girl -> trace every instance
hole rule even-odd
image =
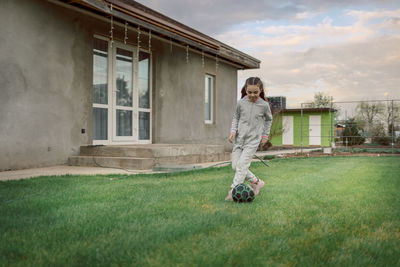
[[[264,185],[263,181],[259,179],[248,169],[252,159],[260,143],[263,145],[268,141],[272,120],[272,115],[269,105],[264,96],[264,89],[262,81],[257,77],[251,77],[246,80],[241,92],[242,97],[237,104],[232,123],[229,141],[234,144],[232,152],[232,167],[235,172],[231,188],[225,200],[232,200],[232,189],[237,185],[243,183],[245,179],[250,182],[256,196]]]

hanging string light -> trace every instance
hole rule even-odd
[[[128,23],[129,22],[125,21],[125,29],[124,40],[124,44],[126,44],[128,39]]]
[[[139,57],[140,43],[141,41],[140,40],[141,30],[140,32],[140,27],[138,24],[137,33],[138,33],[137,36],[137,48],[138,46],[137,51],[137,58],[139,61]]]
[[[205,65],[204,56],[204,52],[202,49],[202,65],[203,69]]]
[[[110,23],[111,23],[110,28],[110,47],[114,46],[113,45],[114,40],[113,39],[113,32],[114,28],[113,21],[113,5],[111,2],[110,10],[111,14],[111,18]]]
[[[187,44],[186,49],[186,63],[189,63],[189,47]]]
[[[148,50],[151,51],[151,39],[152,35],[151,34],[151,30],[149,30],[149,39]]]

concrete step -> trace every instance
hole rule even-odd
[[[136,170],[145,170],[152,169],[155,163],[153,158],[144,158],[122,157],[116,157],[82,156],[74,156],[69,158],[69,165],[74,166],[84,166],[105,167],[120,168]]]
[[[214,162],[225,161],[230,160],[230,153],[222,152],[224,153],[204,154],[199,154],[185,155],[177,156],[161,157],[155,158],[155,166],[171,164],[181,165],[190,164],[204,163],[209,162]]]
[[[177,156],[197,154],[213,154],[224,153],[224,146],[220,145],[191,144],[178,145],[173,144],[154,144],[150,145],[126,145],[88,146],[80,146],[80,156],[99,156],[122,157],[134,157],[145,158],[160,157]]]

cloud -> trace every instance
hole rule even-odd
[[[400,99],[399,79],[400,59],[400,15],[399,2],[392,0],[383,1],[379,0],[310,0],[268,1],[250,0],[246,1],[232,0],[213,1],[209,0],[198,1],[164,0],[138,0],[143,4],[234,47],[262,61],[261,68],[256,70],[239,71],[238,78],[239,88],[248,76],[260,76],[265,82],[269,95],[282,95],[287,97],[288,106],[299,107],[300,103],[312,100],[315,93],[320,92],[333,96],[335,101],[392,98]],[[388,95],[384,96],[385,91]]]
[[[337,101],[376,99],[384,99],[384,92],[388,92],[391,99],[400,99],[400,91],[397,87],[400,83],[400,31],[399,24],[400,10],[389,11],[381,10],[364,12],[347,10],[345,14],[354,18],[354,23],[335,27],[333,18],[327,17],[313,25],[284,25],[259,27],[257,32],[242,34],[243,43],[238,43],[240,49],[251,52],[262,61],[260,70],[245,71],[239,72],[239,87],[247,76],[254,75],[263,77],[269,90],[269,95],[286,95],[288,106],[299,107],[301,103],[311,101],[316,92],[322,92],[333,97]],[[227,32],[220,38],[235,37]]]
[[[260,70],[243,71],[239,72],[239,78],[243,80],[249,75],[259,75],[265,82],[265,87],[269,88],[268,95],[286,95],[288,106],[299,107],[300,103],[311,101],[316,92],[323,92],[334,97],[335,101],[384,99],[384,92],[388,92],[390,97],[400,99],[400,91],[397,87],[400,83],[399,71],[400,67],[400,37],[387,37],[369,40],[362,43],[349,43],[337,46],[314,48],[310,49],[305,52],[291,52],[278,55],[262,56],[262,65]]]
[[[327,45],[332,45],[341,44],[349,42],[362,42],[371,38],[387,35],[400,35],[400,9],[392,11],[377,11],[371,12],[349,11],[344,14],[350,16],[356,19],[354,24],[338,26],[333,25],[333,19],[327,16],[318,23],[314,25],[298,25],[294,24],[273,26],[254,24],[256,28],[251,31],[247,30],[251,25],[247,25],[240,29],[225,32],[216,36],[217,39],[237,47],[246,51],[252,51],[266,53],[279,53],[287,51],[294,51],[305,50],[314,47],[319,47]]]
[[[267,18],[273,20],[278,20],[284,18],[288,18],[295,14],[304,12],[303,7],[290,2],[284,5],[275,1],[269,1],[249,0],[245,2],[238,0],[226,0],[214,1],[210,0],[194,1],[168,0],[170,1],[155,0],[151,1],[139,0],[139,2],[189,26],[208,34],[213,35],[224,31],[228,29],[233,25],[243,23],[249,21],[253,22],[259,20],[264,20]]]
[[[257,21],[268,21],[272,23],[278,21],[289,20],[293,22],[299,21],[310,18],[333,7],[338,8],[345,8],[357,5],[370,6],[377,4],[382,7],[389,7],[396,5],[396,1],[369,0],[367,3],[362,0],[326,0],[322,1],[316,0],[293,0],[284,2],[268,0],[264,1],[254,0],[249,0],[245,1],[239,0],[222,0],[218,1],[206,0],[198,1],[190,0],[186,1],[178,0],[138,0],[137,2],[141,3],[159,12],[187,25],[207,34],[212,35],[219,34],[232,28],[232,25],[236,25],[250,22],[253,23]]]

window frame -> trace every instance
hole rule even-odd
[[[215,120],[214,119],[214,115],[215,91],[215,75],[207,74],[205,74],[204,99],[204,123],[208,125],[213,124],[214,124]],[[207,111],[207,99],[209,103],[208,105],[209,109],[209,118],[206,117]],[[211,84],[211,88],[208,87],[209,84]],[[211,83],[209,83],[209,79],[211,79]],[[208,95],[208,100],[207,98]]]
[[[92,38],[102,40],[108,42],[107,62],[108,66],[107,71],[108,86],[107,90],[108,94],[108,104],[97,104],[92,102],[92,112],[94,108],[106,108],[108,111],[108,116],[107,123],[108,127],[107,132],[108,140],[100,140],[94,139],[94,134],[92,137],[92,145],[99,145],[124,144],[151,144],[153,136],[152,130],[153,112],[153,101],[152,97],[153,91],[152,51],[135,46],[131,44],[126,44],[114,40],[112,47],[109,38],[100,35],[94,34]],[[115,138],[116,130],[115,126],[116,122],[115,111],[116,108],[115,103],[114,89],[115,65],[116,47],[129,50],[134,53],[133,60],[133,92],[134,96],[133,107],[133,113],[132,124],[133,136],[128,138],[121,137]],[[149,55],[148,77],[149,95],[149,108],[139,108],[139,102],[138,92],[139,88],[139,59],[137,58],[138,52],[143,52]],[[139,112],[144,112],[149,113],[149,139],[139,139]]]

